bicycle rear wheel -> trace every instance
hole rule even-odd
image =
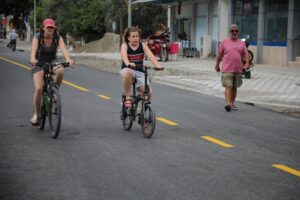
[[[156,123],[156,116],[154,111],[149,104],[145,104],[143,113],[142,115],[142,119],[141,126],[144,137],[149,138],[151,138],[154,132]]]
[[[53,86],[52,85],[51,99],[50,97],[49,106],[49,123],[51,135],[52,138],[57,138],[59,134],[61,125],[61,102],[59,92],[57,88]]]

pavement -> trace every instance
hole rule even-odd
[[[29,123],[33,110],[32,103],[33,85],[28,60],[28,55],[24,52],[12,52],[0,46],[0,92],[0,200],[7,200],[177,200],[252,200],[256,199],[271,200],[300,200],[300,194],[300,123],[300,119],[283,114],[237,102],[238,111],[227,113],[223,107],[223,99],[211,96],[156,83],[152,83],[154,93],[151,105],[156,114],[156,130],[151,140],[143,137],[140,126],[135,122],[130,132],[123,130],[120,118],[122,83],[120,75],[76,64],[74,69],[65,69],[64,84],[60,88],[62,107],[62,124],[58,139],[50,139],[48,119],[44,131],[40,131]],[[100,98],[105,96],[110,98]]]
[[[243,83],[242,87],[238,89],[237,101],[270,109],[280,112],[289,113],[296,116],[300,116],[300,68],[294,67],[290,67],[279,65],[255,64],[251,79],[243,79]],[[154,81],[167,85],[183,89],[214,96],[224,98],[224,89],[221,84],[220,78],[220,74],[214,71],[215,59],[183,58],[177,55],[177,58],[171,56],[170,61],[161,64],[165,67],[164,73],[157,73],[154,77]],[[121,62],[119,53],[74,53],[70,52],[70,56],[74,59],[76,63],[101,69],[107,71],[118,73],[119,71]],[[19,41],[17,45],[17,50],[24,51],[30,51],[30,42]],[[7,41],[1,40],[0,45],[6,44]],[[148,60],[145,64],[149,64]]]

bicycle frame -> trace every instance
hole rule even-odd
[[[59,93],[58,86],[54,81],[53,75],[54,76],[55,74],[54,67],[61,65],[63,67],[67,67],[70,65],[67,63],[53,63],[55,64],[49,63],[38,63],[37,67],[38,66],[42,67],[44,72],[43,79],[44,81],[42,97],[42,101],[40,109],[38,118],[39,122],[39,129],[42,130],[44,129],[46,118],[48,115],[51,135],[52,138],[57,138],[59,134],[61,123],[61,102]]]
[[[155,123],[156,119],[154,110],[153,110],[149,104],[151,104],[150,99],[150,88],[148,82],[148,71],[151,67],[144,66],[144,91],[141,93],[137,95],[136,92],[136,84],[137,80],[135,76],[132,79],[132,83],[133,91],[131,96],[132,102],[132,106],[130,107],[125,107],[124,102],[125,104],[126,98],[125,94],[122,95],[122,103],[121,119],[123,126],[126,131],[130,131],[131,128],[133,123],[136,119],[137,116],[138,118],[138,124],[141,125],[142,130],[143,134],[146,138],[150,138],[153,134],[155,129]],[[138,108],[140,103],[141,108],[140,112],[137,113]]]
[[[57,84],[54,83],[54,81],[53,77],[55,74],[53,70],[53,67],[47,66],[48,67],[44,67],[44,74],[43,78],[44,82],[43,89],[43,94],[42,96],[44,100],[46,108],[45,109],[47,115],[49,112],[49,99],[48,99],[52,91],[52,86],[57,87],[58,87]]]
[[[141,113],[138,113],[142,115],[144,111],[145,104],[151,104],[151,102],[149,98],[150,94],[150,88],[148,82],[149,73],[148,75],[148,69],[152,69],[150,68],[152,67],[144,66],[144,78],[145,76],[144,83],[144,90],[142,94],[143,95],[137,95],[136,92],[136,83],[137,81],[135,77],[132,78],[132,90],[133,88],[132,97],[132,102],[133,106],[132,107],[129,111],[131,116],[133,119],[134,120],[136,119],[137,115],[136,113],[138,105],[139,102],[142,101],[142,106]],[[123,95],[123,104],[125,100],[125,95]]]

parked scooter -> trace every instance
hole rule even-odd
[[[148,37],[147,44],[152,53],[162,61],[164,62],[168,61],[169,55],[169,51],[170,45],[169,36],[168,32],[166,32],[160,35],[150,35],[152,36]]]
[[[251,77],[251,71],[252,71],[254,66],[252,62],[254,57],[253,53],[252,51],[248,49],[249,45],[249,41],[248,41],[250,37],[248,34],[246,37],[241,39],[245,44],[248,51],[249,59],[249,65],[250,65],[249,69],[245,69],[244,67],[243,71],[243,75],[244,75],[246,79],[250,79]],[[247,63],[246,62],[243,58],[243,64]]]

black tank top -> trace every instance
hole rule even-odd
[[[58,41],[60,36],[54,36],[55,33],[53,34],[51,46],[49,47],[48,47],[45,45],[43,35],[40,33],[38,33],[35,37],[37,38],[39,42],[38,46],[38,51],[36,55],[36,59],[41,63],[50,63],[54,60],[56,59],[57,47],[57,43]],[[58,37],[58,39],[54,38],[57,37]]]
[[[144,56],[144,52],[142,43],[139,43],[138,49],[134,50],[130,47],[128,43],[127,44],[128,49],[127,51],[129,62],[137,64],[135,70],[142,72],[144,72],[143,64]],[[127,67],[123,61],[122,65],[122,69]]]

